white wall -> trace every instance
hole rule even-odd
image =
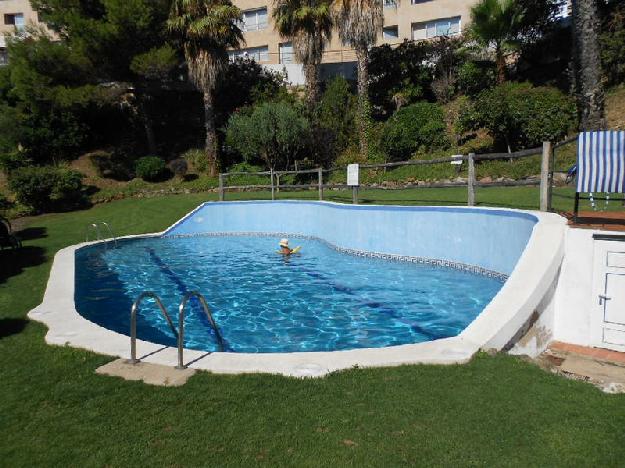
[[[601,231],[586,229],[576,229],[566,228],[565,254],[555,299],[555,310],[553,338],[559,341],[587,346],[591,345],[590,323],[594,258],[593,234]]]

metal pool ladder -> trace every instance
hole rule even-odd
[[[161,312],[167,321],[170,328],[176,337],[177,341],[178,355],[178,364],[175,369],[185,369],[183,354],[184,352],[184,316],[185,308],[189,300],[194,296],[198,299],[209,322],[214,331],[217,340],[219,352],[223,352],[225,348],[223,338],[219,329],[213,317],[209,307],[203,295],[196,291],[190,291],[185,294],[179,306],[179,330],[176,329],[159,297],[154,292],[148,291],[144,291],[138,297],[133,304],[131,310],[131,358],[128,362],[132,364],[136,364],[140,361],[136,356],[136,328],[137,312],[140,302],[146,297],[151,297],[155,300]]]
[[[101,234],[100,226],[104,226],[108,232],[110,238],[112,238],[114,242],[114,246],[117,247],[117,239],[114,235],[108,223],[101,221],[92,223],[87,226],[85,241],[87,242],[90,240],[89,237],[90,232],[93,231],[95,232],[96,241],[102,240],[104,239]]]
[[[131,348],[131,357],[128,363],[135,364],[140,361],[136,355],[136,331],[137,311],[142,300],[147,297],[153,298],[157,304],[162,314],[165,318],[172,331],[178,340],[178,333],[161,300],[153,291],[143,291],[137,298],[132,305],[131,310],[130,322]]]

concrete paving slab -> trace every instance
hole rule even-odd
[[[152,363],[140,362],[136,364],[130,364],[124,359],[117,359],[102,366],[96,369],[97,374],[120,377],[126,380],[141,380],[147,384],[161,386],[181,386],[185,384],[190,377],[197,372],[193,369],[177,369],[173,367],[156,364]]]
[[[560,369],[565,372],[588,377],[594,380],[599,380],[608,383],[616,383],[625,385],[625,367],[605,362],[574,356],[569,356],[560,364]]]
[[[533,361],[546,370],[570,379],[588,382],[606,393],[625,393],[625,363],[620,359],[610,361],[596,356],[587,352],[594,349],[580,347],[582,352],[567,350],[559,344],[548,349]]]

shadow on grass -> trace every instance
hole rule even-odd
[[[43,248],[35,246],[24,246],[18,249],[10,249],[0,250],[0,284],[6,282],[8,278],[18,275],[26,268],[40,265],[46,261],[45,252]]]
[[[42,227],[29,227],[15,232],[15,234],[20,240],[24,241],[38,239],[47,237],[47,232],[46,228]]]
[[[29,321],[25,319],[6,318],[4,319],[0,319],[0,339],[13,335],[21,333],[27,325]]]

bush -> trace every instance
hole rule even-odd
[[[472,105],[466,106],[461,113],[459,123],[464,130],[486,129],[491,133],[499,147],[514,150],[539,146],[542,141],[558,141],[576,126],[576,112],[574,100],[553,87],[534,87],[527,83],[507,83],[481,93]]]
[[[95,151],[88,156],[91,163],[100,177],[126,181],[132,179],[134,176],[134,161],[128,156],[119,152],[112,153],[105,151]]]
[[[84,188],[82,184],[83,174],[72,170],[47,166],[31,166],[17,169],[11,173],[9,180],[9,187],[15,194],[17,201],[31,208],[36,212],[70,209],[79,206],[84,203]]]
[[[469,61],[464,63],[458,68],[457,77],[457,85],[460,92],[470,97],[474,97],[484,90],[492,88],[495,84],[495,68],[493,62],[477,62]]]
[[[135,165],[135,170],[136,176],[146,181],[157,181],[165,175],[166,169],[165,162],[161,158],[154,156],[147,156],[138,159]]]
[[[186,174],[188,169],[188,165],[185,159],[179,158],[172,160],[169,164],[169,168],[177,177],[183,178]]]
[[[268,167],[275,169],[286,168],[308,144],[311,132],[308,120],[292,105],[285,102],[270,102],[261,104],[244,112],[240,112],[232,115],[228,123],[226,134],[226,144],[237,151],[244,157],[246,162],[254,163],[260,159],[266,163]]]
[[[387,154],[389,160],[400,160],[410,158],[417,150],[428,151],[448,148],[450,143],[446,134],[446,126],[442,108],[436,104],[421,102],[398,110],[385,125],[382,137],[382,147]]]
[[[196,148],[198,149],[190,149],[185,152],[181,157],[187,162],[190,171],[197,173],[203,173],[207,171],[208,167],[208,160],[205,151],[202,149]]]
[[[319,126],[332,132],[334,136],[334,152],[339,153],[346,149],[355,139],[355,107],[356,99],[355,95],[351,92],[349,84],[345,78],[341,76],[337,76],[329,82],[319,104],[317,121]]]
[[[11,207],[12,204],[8,199],[3,193],[0,193],[0,211],[4,211]]]

